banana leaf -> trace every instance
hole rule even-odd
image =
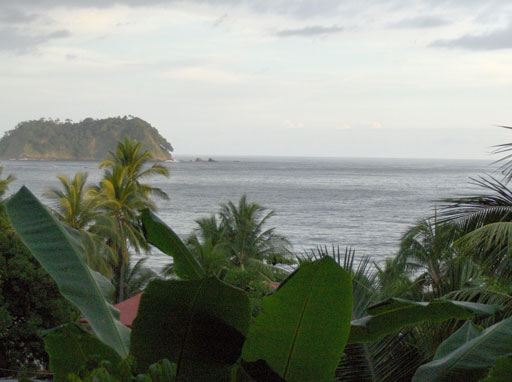
[[[256,369],[259,363],[262,368],[269,367],[280,377],[287,381],[332,381],[336,367],[340,359],[349,334],[352,308],[352,287],[349,273],[338,266],[331,257],[326,257],[312,263],[304,263],[286,280],[274,294],[263,298],[261,311],[252,324],[242,353],[244,369],[257,381],[262,381],[267,379],[256,379],[258,375],[273,374]]]
[[[233,287],[212,276],[204,279],[183,281],[173,280],[154,280],[149,284],[141,298],[137,318],[133,321],[132,341],[132,353],[137,360],[137,367],[143,370],[151,364],[161,359],[166,358],[177,364],[176,377],[177,381],[230,381],[231,366],[239,359],[249,326],[250,316],[250,305],[248,297],[242,290]]]
[[[53,215],[24,185],[18,192],[8,199],[5,205],[7,213],[12,225],[22,240],[42,266],[56,282],[62,295],[79,309],[101,341],[112,348],[122,357],[126,357],[129,352],[129,340],[130,330],[119,322],[116,318],[116,310],[105,300],[104,296],[111,287],[110,282],[98,273],[91,270],[85,263],[80,250],[80,245],[69,231],[71,229],[57,220]]]
[[[423,321],[439,322],[451,319],[468,319],[474,317],[474,315],[489,315],[501,311],[499,307],[491,305],[447,300],[435,300],[428,302],[417,302],[396,298],[392,298],[370,307],[367,310],[368,316],[352,321],[350,335],[347,343],[355,343],[374,342],[386,335],[397,331],[406,326],[415,325]]]
[[[94,358],[98,361],[108,361],[115,367],[121,360],[118,354],[110,347],[100,342],[97,338],[81,329],[74,324],[68,324],[51,331],[44,336],[45,349],[50,358],[50,368],[53,372],[55,382],[66,382],[68,374],[76,374]]]
[[[466,382],[479,381],[495,363],[497,359],[512,352],[512,317],[501,321],[483,330],[476,328],[469,322],[465,323],[461,328],[445,340],[439,347],[432,361],[420,367],[414,375],[413,382],[449,381],[462,380]]]
[[[146,240],[166,254],[173,257],[173,268],[177,276],[182,279],[198,279],[205,276],[205,271],[195,257],[191,253],[174,231],[148,209],[142,210],[142,221]]]
[[[486,378],[480,382],[509,382],[512,375],[512,355],[501,357],[497,359],[495,366],[491,370],[487,378]]]

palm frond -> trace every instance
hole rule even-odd
[[[490,175],[488,178],[480,177],[479,179],[471,178],[471,183],[487,191],[487,193],[478,195],[458,198],[449,198],[441,200],[441,222],[455,222],[467,232],[480,226],[494,222],[505,221],[512,219],[512,191],[504,184]]]
[[[502,312],[494,315],[474,319],[474,322],[484,327],[488,327],[501,320],[512,316],[512,295],[510,294],[510,290],[505,290],[498,288],[488,281],[480,280],[476,280],[457,291],[456,290],[444,296],[449,299],[479,303],[499,306],[502,308]]]
[[[10,183],[15,180],[15,177],[13,175],[9,175],[4,179],[0,179],[0,197],[2,197],[7,190]],[[1,176],[3,172],[3,168],[1,165],[0,167],[0,176]]]
[[[426,360],[410,342],[412,341],[410,332],[404,331],[397,335],[389,335],[374,343],[362,344],[350,344],[345,348],[344,355],[335,373],[335,381],[344,382],[409,382],[416,369]]]
[[[153,279],[158,278],[158,274],[144,265],[147,260],[147,258],[141,258],[132,266],[127,267],[126,271],[125,282],[125,298],[131,297],[143,291],[147,284]]]
[[[493,153],[496,154],[506,154],[505,156],[495,161],[493,164],[501,164],[497,171],[501,172],[504,176],[504,181],[509,182],[512,178],[512,153],[510,153],[512,150],[512,143],[506,143],[504,144],[495,145]],[[512,129],[512,127],[508,126],[498,126],[507,129]]]

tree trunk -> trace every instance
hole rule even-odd
[[[117,284],[118,289],[116,292],[116,303],[124,301],[125,297],[125,273],[126,263],[125,259],[128,260],[128,251],[126,241],[127,241],[123,231],[124,215],[122,211],[118,211],[117,216],[120,232],[119,231],[120,239],[119,237],[120,246],[118,252],[119,261],[117,270],[118,272],[118,286]]]
[[[120,248],[119,252],[118,277],[118,283],[116,297],[116,303],[122,302],[124,300],[125,278],[125,258],[123,248]]]

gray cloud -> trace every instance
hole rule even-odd
[[[213,27],[217,27],[224,23],[228,17],[228,16],[225,12],[224,14],[215,20],[212,25]]]
[[[338,33],[344,30],[344,27],[334,26],[329,27],[319,26],[308,26],[302,28],[281,30],[275,33],[276,36],[281,37],[290,37],[294,36],[301,37],[308,37],[321,36],[325,35]]]
[[[18,54],[26,54],[34,51],[41,45],[51,40],[68,37],[72,34],[66,30],[58,30],[50,33],[34,35],[25,33],[16,28],[8,27],[0,29],[0,51],[12,52]]]
[[[301,19],[307,19],[324,16],[343,15],[350,17],[378,7],[387,9],[396,3],[408,6],[409,0],[366,0],[362,2],[356,2],[348,0],[225,0],[109,0],[17,0],[15,5],[27,9],[48,9],[53,7],[62,6],[70,8],[107,8],[116,5],[123,5],[135,7],[168,6],[172,5],[193,3],[224,7],[245,7],[258,14],[279,14]],[[423,3],[430,0],[418,0]],[[0,9],[2,6],[2,0],[0,0]]]
[[[450,24],[450,21],[440,17],[430,16],[417,16],[419,17],[406,18],[394,23],[388,25],[393,28],[433,28]]]
[[[427,9],[456,9],[461,12],[468,11],[475,17],[474,11],[481,12],[482,0],[418,0],[414,1],[406,0],[366,0],[362,2],[356,2],[349,0],[226,0],[117,0],[22,0],[8,2],[0,0],[0,9],[14,6],[32,10],[40,10],[60,6],[72,8],[106,8],[117,4],[136,7],[167,6],[181,3],[185,4],[192,3],[234,7],[241,6],[246,7],[257,13],[263,14],[270,13],[288,15],[300,19],[307,19],[324,16],[343,15],[347,17],[352,17],[362,13],[375,12],[379,13],[386,10],[401,9],[422,5]],[[510,6],[510,0],[487,0],[487,8],[491,7],[494,14],[504,7]]]
[[[187,68],[203,67],[211,63],[211,60],[207,59],[203,57],[193,57],[181,59],[171,60],[157,61],[143,60],[139,62],[130,62],[123,64],[127,69],[132,70],[155,70],[159,71],[172,70]]]
[[[458,48],[473,50],[489,50],[512,49],[512,25],[504,29],[494,31],[486,34],[476,35],[466,35],[455,39],[447,40],[437,40],[430,44],[430,46],[435,47]]]
[[[0,24],[15,24],[26,23],[34,20],[38,17],[33,14],[29,14],[24,12],[19,9],[11,8],[1,8],[0,17]]]

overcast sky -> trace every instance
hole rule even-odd
[[[271,155],[489,158],[490,145],[512,141],[512,132],[494,126],[512,124],[512,2],[508,0],[406,0],[384,1],[304,0],[189,0],[185,2],[164,0],[0,0],[0,135],[21,121],[49,117],[78,121],[88,117],[98,118],[133,114],[150,122],[174,145],[176,154],[229,155]]]

